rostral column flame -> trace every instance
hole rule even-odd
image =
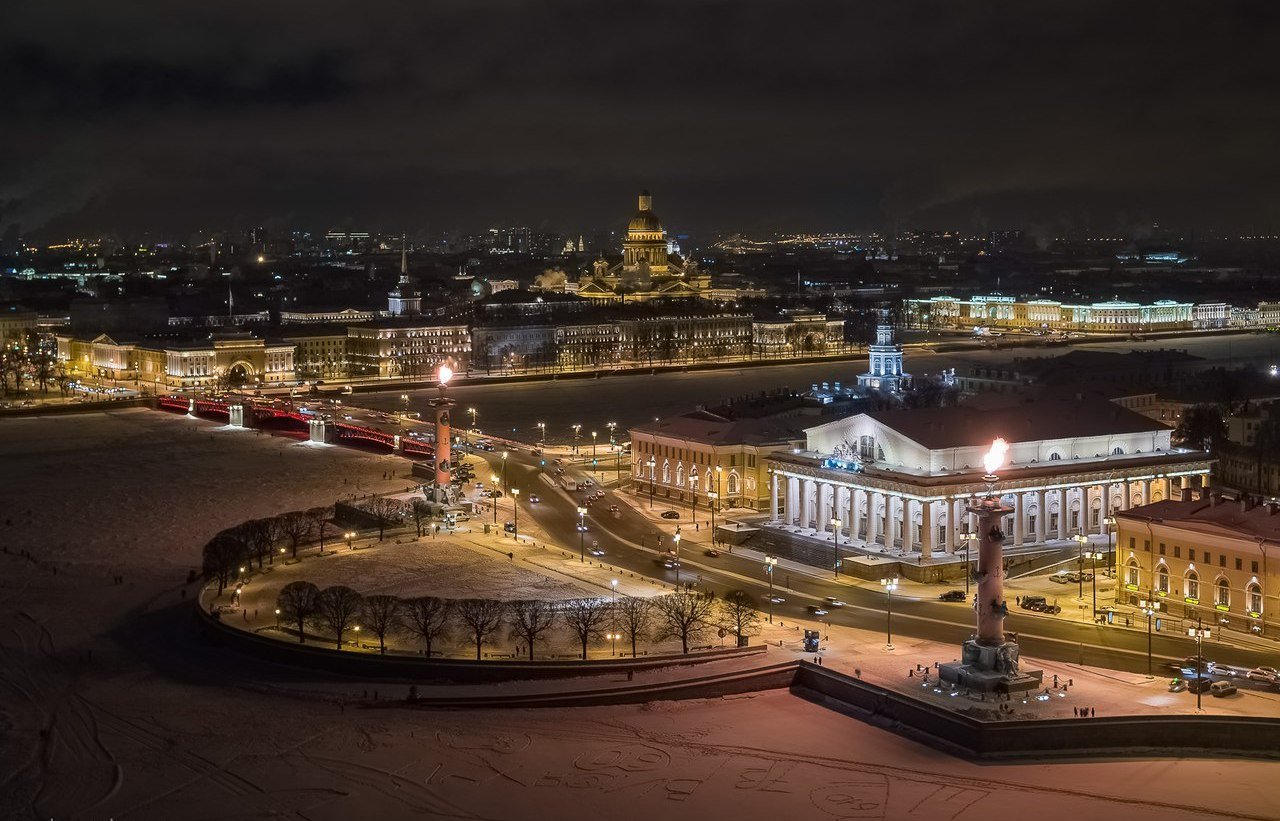
[[[441,494],[446,493],[451,483],[451,426],[450,413],[454,403],[446,395],[446,388],[453,375],[453,371],[449,365],[443,363],[438,370],[438,379],[439,397],[429,402],[435,413],[435,458],[436,462],[435,479],[436,487]]]
[[[983,462],[986,473],[983,477],[988,486],[988,496],[994,496],[994,486],[998,479],[996,472],[1004,465],[1009,448],[1007,441],[1002,438],[996,438],[983,458]]]

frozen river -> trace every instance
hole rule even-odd
[[[449,391],[461,410],[455,413],[455,425],[471,423],[467,408],[476,407],[479,428],[532,441],[538,437],[537,422],[546,422],[548,441],[570,441],[573,423],[583,425],[583,441],[590,443],[590,430],[598,430],[602,442],[607,440],[607,422],[616,422],[620,431],[644,421],[730,398],[785,387],[804,391],[814,383],[839,381],[847,385],[868,368],[865,358],[844,362],[773,366],[680,373],[612,375],[593,380],[576,379],[523,383],[459,385]],[[1280,335],[1229,335],[1153,341],[1082,344],[1074,347],[1084,350],[1124,351],[1178,348],[1205,359],[1207,364],[1240,365],[1251,363],[1262,365],[1280,361]],[[1049,356],[1068,352],[1068,347],[973,350],[940,354],[911,349],[906,353],[906,369],[913,374],[935,373],[952,366],[963,372],[968,365],[1006,363],[1023,356]],[[353,395],[348,400],[351,404],[387,410],[402,409],[401,391]],[[434,389],[410,392],[410,407],[426,414],[425,401],[435,395]]]

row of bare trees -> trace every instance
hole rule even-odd
[[[260,570],[264,563],[273,564],[277,549],[287,548],[295,560],[300,546],[313,541],[318,541],[322,550],[330,529],[333,507],[322,506],[302,511],[295,511],[264,518],[248,520],[218,533],[203,548],[203,571],[206,578],[217,581],[219,596],[237,575],[241,567],[249,568],[255,564]]]
[[[481,659],[483,647],[505,637],[522,645],[531,661],[540,642],[545,644],[557,626],[566,629],[576,638],[582,660],[587,658],[589,644],[615,632],[628,643],[634,657],[640,641],[679,638],[684,654],[689,652],[691,644],[715,628],[742,640],[758,631],[760,616],[749,594],[737,590],[720,599],[693,591],[682,591],[651,598],[622,597],[614,601],[589,597],[556,602],[538,599],[503,601],[488,599],[397,598],[386,594],[363,597],[347,586],[320,588],[307,581],[294,581],[280,590],[277,600],[281,623],[296,630],[300,642],[305,642],[307,627],[330,633],[340,649],[345,635],[356,627],[377,638],[380,652],[385,653],[387,637],[398,633],[418,639],[428,657],[439,643],[455,637],[474,645],[476,660]]]

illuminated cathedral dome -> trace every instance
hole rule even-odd
[[[652,198],[647,190],[641,193],[639,197],[639,209],[628,224],[628,233],[663,233],[663,228],[658,216],[652,212]]]

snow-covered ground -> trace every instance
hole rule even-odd
[[[481,819],[699,819],[856,818],[983,819],[996,815],[1059,818],[1104,814],[1130,821],[1280,817],[1274,800],[1278,763],[1220,759],[1041,763],[1034,765],[972,765],[780,692],[730,699],[632,707],[450,713],[357,707],[334,694],[333,683],[208,647],[193,627],[186,571],[199,565],[200,546],[216,531],[245,518],[332,501],[337,496],[403,488],[407,462],[336,448],[314,448],[286,439],[220,429],[216,424],[142,411],[0,421],[4,508],[0,521],[0,819],[396,819],[450,817]],[[404,686],[346,681],[348,689],[402,698]]]

